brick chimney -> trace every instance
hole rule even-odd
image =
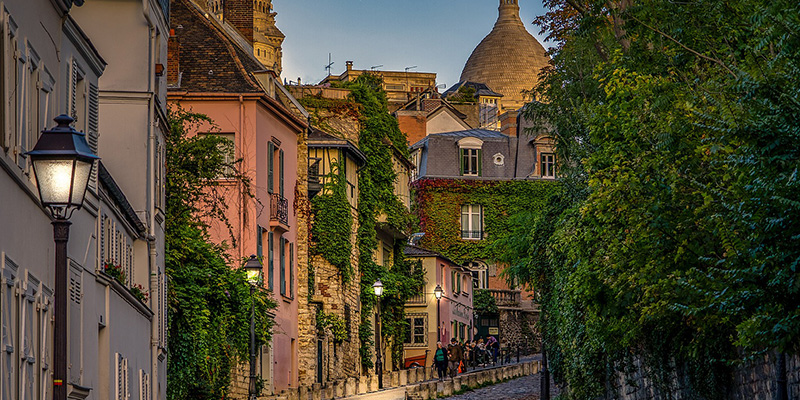
[[[176,35],[174,29],[170,29],[170,36],[168,40],[168,49],[167,72],[167,85],[175,87],[179,86],[180,74],[180,43]]]
[[[396,115],[400,131],[407,137],[409,145],[411,145],[426,137],[427,133],[427,112],[423,111],[397,111]]]
[[[247,41],[251,44],[254,42],[254,8],[252,0],[223,0],[223,11],[224,19],[238,30]]]
[[[519,112],[514,110],[504,112],[504,113],[499,116],[500,121],[501,133],[510,136],[517,136],[518,132],[517,119]]]

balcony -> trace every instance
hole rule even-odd
[[[425,294],[418,294],[420,295],[415,295],[408,298],[406,302],[407,305],[426,305],[426,298]]]
[[[517,290],[488,289],[487,289],[486,291],[490,293],[495,300],[497,306],[503,308],[521,308],[521,291]]]
[[[277,193],[270,194],[270,225],[288,230],[288,199]]]
[[[484,238],[484,232],[482,231],[468,231],[462,230],[461,233],[461,238],[465,240],[480,240]]]

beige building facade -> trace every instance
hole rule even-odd
[[[53,365],[54,245],[50,217],[40,204],[29,159],[25,155],[37,141],[41,130],[54,127],[53,116],[66,113],[75,119],[74,127],[86,133],[91,148],[101,157],[90,180],[83,208],[72,215],[68,251],[68,292],[67,393],[74,399],[164,399],[166,387],[166,281],[163,274],[163,233],[155,189],[163,176],[150,143],[160,123],[152,83],[156,78],[153,30],[166,28],[168,4],[149,0],[123,2],[18,0],[0,2],[0,89],[4,100],[0,109],[0,225],[6,228],[0,231],[0,317],[4,352],[0,359],[0,399],[51,399],[55,383],[49,369]],[[139,66],[133,59],[122,59],[102,45],[109,35],[97,21],[85,22],[86,15],[101,15],[107,11],[118,21],[140,27],[116,38],[116,43],[132,53],[144,48]],[[121,120],[106,100],[109,88],[141,86],[146,110]],[[128,151],[119,148],[129,134],[140,141]],[[113,72],[126,67],[141,73],[126,75]],[[123,156],[126,160],[124,170],[114,167]]]
[[[365,70],[353,69],[354,65],[353,61],[346,61],[346,70],[340,75],[330,75],[320,82],[321,85],[336,82],[346,82],[353,81],[363,74],[374,74],[380,77],[383,81],[383,88],[386,92],[389,103],[389,111],[394,111],[410,100],[414,96],[436,86],[436,73],[417,72],[407,71],[383,71],[375,69]]]

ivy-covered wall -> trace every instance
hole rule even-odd
[[[512,245],[508,235],[513,224],[526,224],[522,216],[542,210],[550,194],[559,190],[559,184],[554,181],[543,180],[527,181],[488,181],[457,179],[424,178],[414,182],[416,212],[420,221],[420,227],[425,234],[420,242],[421,246],[440,253],[460,264],[475,260],[496,261],[502,258],[506,246]],[[466,204],[482,205],[484,240],[465,240],[461,238],[461,207]]]

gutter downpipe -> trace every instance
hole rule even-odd
[[[154,72],[155,50],[154,42],[156,37],[155,23],[151,17],[150,0],[142,0],[144,18],[147,22],[149,30],[148,47],[148,84],[147,91],[149,95],[147,105],[148,161],[148,193],[148,232],[150,307],[153,312],[151,323],[150,343],[151,351],[151,371],[150,388],[151,400],[158,400],[159,375],[158,370],[158,332],[160,306],[155,298],[159,297],[157,256],[155,229],[155,166],[155,148],[154,115],[153,110],[154,104],[155,76]]]

